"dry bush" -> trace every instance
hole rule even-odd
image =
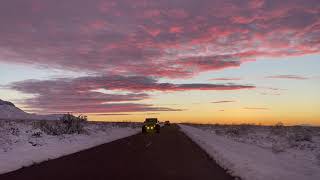
[[[278,143],[273,143],[271,149],[272,147],[272,152],[274,153],[278,153],[285,152],[286,146],[282,143],[276,142]]]
[[[20,132],[20,130],[16,127],[11,127],[9,130],[10,134],[11,134],[15,136],[19,136]]]
[[[291,127],[290,130],[291,130],[287,137],[287,139],[289,146],[293,148],[304,149],[314,149],[315,144],[313,144],[312,137],[313,133],[312,128],[296,126],[297,127]]]
[[[320,127],[314,127],[313,130],[314,135],[319,136],[320,136]]]
[[[225,132],[227,135],[234,136],[241,136],[248,135],[250,132],[250,127],[247,125],[230,125],[232,126],[227,126],[225,130]]]
[[[84,125],[86,121],[87,123],[87,117],[85,116],[80,115],[77,117],[71,114],[65,114],[60,120],[56,121],[38,121],[34,124],[35,128],[38,128],[47,134],[52,135],[72,134],[77,133],[79,134],[84,132]]]
[[[306,127],[302,127],[296,126],[298,127],[292,127],[292,131],[288,138],[289,138],[289,141],[293,141],[298,142],[305,141],[312,142],[312,131]]]
[[[214,131],[216,135],[223,135],[224,133],[224,131],[220,129],[217,129]]]
[[[227,135],[234,136],[239,136],[240,135],[240,131],[239,128],[238,128],[234,126],[229,126],[231,127],[226,128],[225,132]]]
[[[287,133],[287,129],[283,124],[282,122],[280,122],[276,123],[273,127],[272,125],[271,128],[270,133],[274,135],[281,136],[285,136]]]
[[[65,134],[72,134],[77,133],[79,134],[83,132],[84,130],[84,123],[87,122],[87,117],[82,115],[77,116],[79,117],[74,116],[71,114],[66,114],[60,119],[65,127]]]
[[[38,128],[45,133],[49,135],[60,135],[65,134],[64,129],[64,127],[63,127],[61,122],[57,121],[49,121],[43,120],[45,121],[38,121],[34,123],[34,128]]]
[[[319,166],[320,164],[320,154],[319,152],[316,156],[316,158],[318,162]]]
[[[32,133],[31,137],[36,138],[40,138],[42,135],[42,133],[40,132],[36,132]]]

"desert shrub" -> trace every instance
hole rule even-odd
[[[320,154],[319,152],[316,156],[316,158],[318,162],[319,166],[320,164]]]
[[[38,128],[47,134],[52,135],[72,134],[77,133],[79,134],[84,132],[84,124],[87,120],[87,117],[82,115],[80,115],[77,117],[71,114],[66,114],[57,121],[38,121],[35,125],[36,128]]]
[[[40,132],[34,132],[34,134],[33,132],[31,136],[35,138],[38,138],[42,136],[42,133]]]
[[[296,126],[298,127],[292,127],[290,133],[287,137],[287,140],[290,147],[295,148],[302,149],[306,149],[314,148],[312,142],[312,129],[310,129],[306,127],[302,127]]]
[[[292,131],[288,138],[289,142],[290,141],[298,142],[305,141],[311,142],[312,140],[312,133],[308,128],[304,127],[293,127]]]
[[[243,125],[234,125],[226,127],[225,133],[228,135],[233,136],[238,136],[247,135],[249,132],[249,126]]]
[[[65,133],[64,131],[64,127],[62,125],[59,121],[39,121],[34,124],[35,128],[38,128],[45,133],[49,135],[60,135]]]
[[[219,129],[216,129],[215,132],[216,135],[223,135],[224,131],[223,133],[223,130]]]
[[[233,126],[232,126],[228,128],[226,128],[225,133],[228,135],[232,136],[236,136],[240,135],[240,131],[239,128],[237,128]]]
[[[274,153],[278,153],[285,152],[286,147],[285,146],[283,143],[277,142],[275,143],[273,143],[271,149],[272,147],[272,152]]]
[[[66,114],[60,119],[65,127],[65,134],[70,134],[77,133],[79,134],[83,132],[84,130],[84,124],[87,120],[87,117],[82,115],[80,115],[77,117],[71,114]]]
[[[239,125],[240,130],[242,133],[243,134],[253,133],[256,126],[253,124],[243,124]]]
[[[19,129],[15,127],[12,127],[9,129],[10,133],[11,134],[15,136],[19,136],[20,132],[20,130]]]
[[[315,129],[314,127],[314,131],[317,136],[320,136],[320,127],[316,127]]]
[[[283,124],[282,122],[279,122],[277,123],[273,126],[271,126],[271,131],[270,129],[271,134],[278,135],[278,136],[282,136],[286,134],[286,128]]]

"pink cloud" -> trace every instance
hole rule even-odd
[[[182,84],[164,83],[160,83],[155,79],[150,77],[138,76],[126,76],[113,75],[109,76],[92,76],[82,77],[71,79],[64,78],[52,80],[29,80],[13,83],[9,86],[12,88],[26,93],[36,94],[40,92],[46,93],[49,87],[53,88],[56,93],[59,89],[62,92],[67,89],[71,89],[73,91],[87,91],[100,89],[115,90],[138,91],[146,91],[150,90],[159,91],[175,91],[198,90],[228,90],[249,89],[253,89],[256,87],[252,85],[229,84],[210,84],[198,83]],[[145,94],[138,94],[141,96],[146,97]]]
[[[174,27],[171,27],[169,31],[171,32],[169,33],[179,33],[183,32],[182,27],[176,26],[172,26]]]
[[[0,61],[5,62],[30,64],[76,71],[79,70],[98,73],[110,73],[126,75],[149,75],[159,77],[180,78],[191,77],[200,72],[218,70],[236,67],[240,67],[242,63],[254,60],[259,57],[265,57],[294,56],[315,53],[319,53],[320,46],[318,41],[319,33],[319,4],[317,0],[307,0],[302,3],[298,1],[271,1],[263,0],[243,1],[206,0],[201,2],[190,0],[180,0],[168,3],[161,1],[109,1],[93,0],[89,2],[85,0],[71,0],[58,3],[48,0],[26,0],[22,2],[18,0],[3,0],[0,9],[0,22],[3,26],[0,30]],[[193,48],[191,54],[186,50],[186,46]],[[207,50],[203,50],[199,45],[208,46]],[[153,71],[160,67],[160,71]]]
[[[111,76],[94,76],[82,77],[71,79],[63,78],[51,80],[27,80],[13,83],[9,85],[10,88],[24,93],[36,95],[35,97],[28,99],[23,103],[27,104],[30,108],[37,109],[41,109],[45,112],[75,112],[88,113],[119,112],[150,111],[177,111],[181,109],[177,109],[162,107],[157,107],[147,104],[140,104],[135,102],[150,98],[150,96],[143,92],[156,91],[179,91],[202,90],[213,91],[230,90],[253,89],[256,87],[251,85],[227,84],[201,84],[197,83],[193,84],[184,84],[160,83],[154,78],[139,76],[125,76],[113,75]],[[110,90],[116,92],[114,93],[105,93],[98,91],[99,89]],[[117,93],[119,90],[130,92],[125,94],[121,94]]]
[[[200,72],[214,70],[219,70],[232,67],[239,67],[241,64],[241,62],[238,58],[230,56],[199,56],[201,57],[197,57],[185,58],[181,59],[176,63],[180,64],[185,67],[189,67],[191,69],[195,72]]]
[[[110,112],[114,113],[119,112],[141,112],[168,111],[181,111],[180,109],[176,109],[161,107],[155,107],[152,105],[148,104],[128,103],[112,103],[108,104],[96,104],[92,105],[82,104],[68,106],[60,105],[62,106],[46,107],[41,109],[45,110],[40,112],[55,113],[65,113],[69,112],[76,113],[98,113],[105,112],[103,113]]]
[[[86,112],[95,111],[153,111],[170,110],[170,108],[154,107],[150,105],[142,105],[134,102],[146,99],[150,95],[143,93],[148,91],[229,90],[254,89],[253,85],[225,84],[186,84],[158,83],[159,78],[190,78],[202,72],[223,70],[230,68],[240,68],[243,63],[248,63],[262,57],[284,57],[320,53],[319,32],[320,17],[319,12],[320,5],[318,0],[293,1],[289,0],[274,1],[268,0],[234,1],[216,0],[204,0],[200,2],[195,0],[158,1],[154,0],[141,1],[91,0],[70,0],[57,3],[51,0],[2,0],[0,8],[0,63],[14,63],[28,65],[35,65],[43,68],[69,70],[76,72],[93,73],[99,76],[43,81],[26,81],[13,84],[13,89],[26,93],[39,95],[26,102],[34,107],[43,107],[48,111],[57,108],[73,111],[82,110],[77,107],[70,107],[75,103],[87,102],[82,107]],[[99,88],[111,90],[124,90],[132,92],[125,95],[103,94],[91,91]],[[287,76],[282,75],[274,78],[299,79],[307,79],[304,77]],[[62,99],[51,107],[45,100]],[[211,80],[239,80],[237,79],[217,78]],[[58,92],[48,91],[48,86]],[[62,92],[66,92],[69,97],[64,96]]]

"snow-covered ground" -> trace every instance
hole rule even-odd
[[[118,124],[110,123],[86,123],[84,127],[85,131],[81,134],[64,134],[55,136],[46,134],[35,125],[39,123],[39,121],[24,121],[0,120],[0,174],[19,169],[19,168],[66,155],[73,153],[122,138],[138,133],[141,128],[137,128],[128,126],[122,126]]]
[[[289,127],[279,126],[275,127],[253,126],[224,126],[204,125],[200,126],[190,125],[180,125],[181,129],[194,141],[200,145],[213,159],[223,167],[228,170],[231,174],[244,180],[320,180],[320,128],[304,127]]]

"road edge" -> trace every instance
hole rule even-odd
[[[179,128],[179,132],[180,131],[185,134],[188,139],[194,143],[199,146],[199,148],[203,150],[205,152],[209,159],[213,161],[222,168],[231,176],[236,180],[242,180],[241,177],[240,177],[234,173],[232,169],[228,168],[225,164],[220,162],[218,158],[208,152],[207,148],[209,148],[207,144],[203,141],[202,141],[196,137],[192,134],[186,131],[182,126],[186,126],[188,125],[177,124]]]

